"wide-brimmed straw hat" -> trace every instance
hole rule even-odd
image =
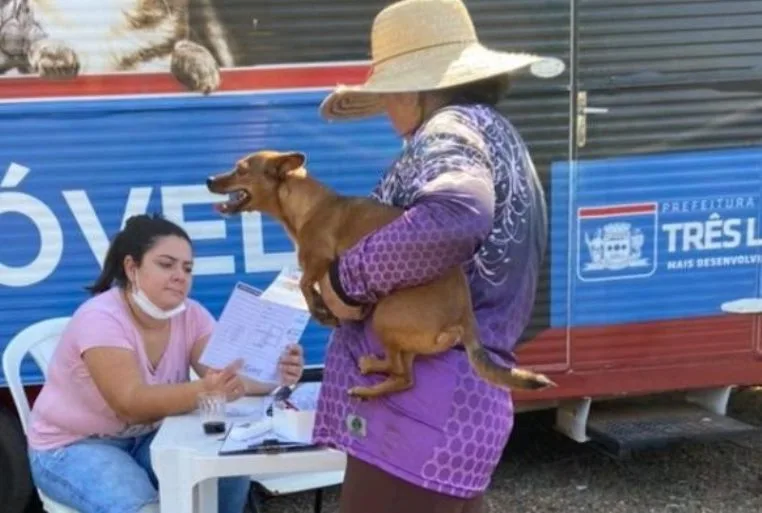
[[[513,53],[496,51],[486,47],[479,42],[471,16],[462,0],[403,0],[384,8],[374,19],[371,34],[372,67],[364,84],[353,86],[339,85],[320,105],[320,114],[327,119],[344,119],[365,117],[381,113],[383,109],[380,95],[388,93],[430,91],[448,88],[519,71],[534,65],[542,65],[542,61],[549,58],[527,53]],[[555,59],[552,66],[564,65]]]

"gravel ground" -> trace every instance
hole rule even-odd
[[[533,413],[520,415],[516,429],[488,492],[488,512],[600,513],[759,513],[762,509],[762,434],[747,435],[727,441],[682,444],[663,449],[637,453],[628,459],[617,460],[590,447],[574,443],[549,429],[549,419],[546,415]],[[728,415],[762,427],[762,387],[741,390],[733,393]],[[264,504],[264,513],[311,513],[313,496],[310,492],[268,499]],[[324,513],[336,513],[339,487],[328,490],[325,495]]]

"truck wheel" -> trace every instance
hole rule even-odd
[[[29,501],[34,489],[29,468],[28,458],[26,450],[27,446],[25,438],[19,422],[17,418],[0,408],[0,476],[4,476],[0,480],[0,503],[4,513],[23,513]]]

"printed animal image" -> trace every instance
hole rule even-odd
[[[328,271],[332,261],[368,234],[392,221],[402,214],[403,210],[368,198],[341,196],[307,174],[304,155],[296,152],[286,153],[260,151],[240,159],[233,170],[207,179],[207,187],[212,193],[233,194],[231,199],[217,205],[218,211],[223,214],[257,211],[271,216],[280,222],[297,247],[298,260],[302,268],[301,290],[313,316],[322,324],[335,325],[339,322],[325,307],[315,285]],[[413,362],[417,355],[430,355],[442,352],[462,343],[474,370],[487,381],[498,386],[534,390],[555,386],[546,376],[522,369],[504,367],[495,362],[479,341],[466,274],[457,265],[440,278],[419,286],[397,290],[379,300],[371,312],[371,325],[385,351],[383,359],[368,354],[359,360],[359,367],[363,374],[374,373],[387,374],[386,380],[369,387],[355,387],[349,390],[350,394],[365,399],[406,390],[414,385]]]
[[[15,69],[22,73],[32,73],[48,79],[70,78],[82,74],[146,71],[171,72],[187,89],[208,94],[220,86],[219,66],[233,66],[231,54],[227,47],[223,28],[218,23],[210,0],[0,0],[0,73]],[[213,52],[193,41],[190,20],[191,10],[199,17],[203,31],[215,34]]]

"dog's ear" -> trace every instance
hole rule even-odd
[[[302,169],[306,158],[304,154],[299,152],[287,152],[270,158],[267,163],[266,173],[277,180],[283,180],[296,171]]]

